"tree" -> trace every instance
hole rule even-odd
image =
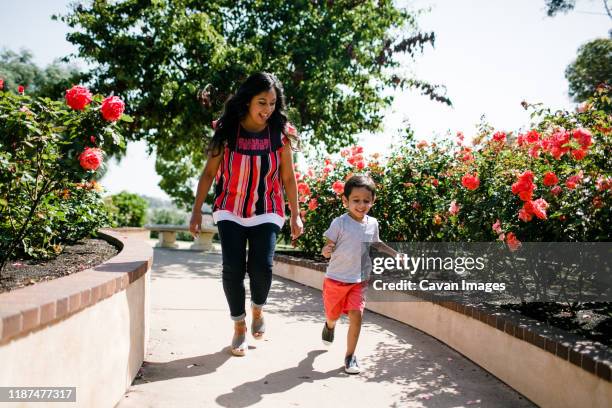
[[[565,75],[569,83],[569,94],[578,102],[584,101],[594,94],[597,87],[602,84],[612,86],[612,39],[607,39],[597,39],[583,45],[579,48],[577,57],[575,61],[566,68]]]
[[[32,60],[33,55],[30,51],[23,49],[19,53],[9,50],[3,50],[0,54],[0,76],[4,81],[4,88],[16,90],[19,85],[25,86],[28,95],[35,96],[49,97],[56,100],[63,98],[66,89],[69,89],[72,85],[80,82],[81,78],[81,72],[74,66],[64,64],[56,60],[43,69],[37,66]]]
[[[567,13],[575,8],[576,0],[545,0],[547,14],[549,17],[553,17],[559,13]],[[608,16],[612,19],[612,13],[609,5],[607,0],[602,0],[606,12]]]
[[[394,6],[392,1],[272,0],[268,1],[230,0],[203,1],[187,0],[128,0],[117,2],[94,0],[90,6],[74,5],[67,15],[59,17],[75,30],[66,38],[78,47],[79,56],[97,65],[90,73],[100,90],[111,86],[125,98],[135,119],[129,136],[132,140],[147,139],[150,149],[157,148],[156,171],[162,175],[161,188],[174,198],[176,203],[188,206],[193,202],[193,192],[189,181],[199,174],[205,159],[205,147],[212,133],[210,122],[220,114],[224,100],[248,74],[257,71],[273,71],[284,84],[290,119],[298,126],[306,143],[332,152],[355,141],[355,135],[362,131],[374,131],[380,127],[384,110],[393,100],[383,94],[383,90],[416,88],[433,99],[450,104],[440,87],[395,72],[400,54],[413,57],[434,41],[434,34],[419,32],[415,15]],[[203,104],[195,98],[200,90]]]

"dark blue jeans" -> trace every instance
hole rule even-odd
[[[245,308],[245,289],[244,282],[245,274],[248,272],[251,296],[251,303],[255,306],[263,306],[266,302],[272,279],[272,269],[274,252],[277,236],[280,231],[278,225],[271,223],[266,223],[250,227],[244,227],[232,221],[224,220],[217,223],[222,250],[222,260],[223,264],[222,277],[224,292],[230,308],[231,318],[235,320],[241,320],[246,317]],[[247,241],[248,243],[248,258],[247,255]]]

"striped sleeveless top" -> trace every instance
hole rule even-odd
[[[229,220],[248,227],[268,222],[272,222],[282,228],[285,218],[285,207],[280,169],[281,152],[288,140],[280,131],[273,133],[268,125],[262,132],[250,132],[239,126],[234,150],[226,145],[224,149],[223,157],[215,179],[215,197],[213,207],[213,218],[215,222]]]

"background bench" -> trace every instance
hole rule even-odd
[[[144,227],[150,231],[155,231],[159,232],[159,241],[156,247],[171,248],[178,248],[176,241],[176,233],[180,231],[189,232],[189,225],[176,225],[154,224],[149,224]],[[201,226],[201,230],[199,236],[194,241],[190,248],[191,250],[202,251],[207,251],[212,249],[212,239],[214,234],[218,232],[217,227],[211,226]]]

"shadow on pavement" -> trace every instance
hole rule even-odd
[[[301,361],[297,367],[293,367],[271,373],[260,379],[242,384],[233,388],[231,392],[221,395],[216,398],[216,402],[221,406],[234,408],[247,407],[257,403],[262,400],[264,395],[282,393],[302,384],[323,380],[341,375],[345,375],[341,368],[325,372],[314,371],[313,366],[314,359],[327,351],[321,350],[313,350],[308,353],[306,358]]]

